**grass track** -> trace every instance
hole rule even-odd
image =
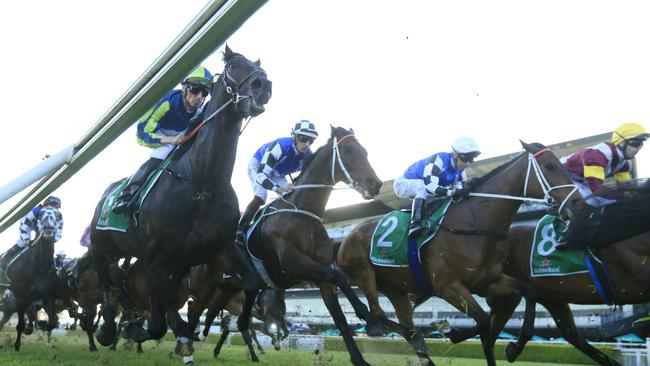
[[[0,331],[0,366],[36,366],[47,365],[120,366],[125,365],[134,366],[165,365],[182,366],[181,358],[173,354],[174,342],[170,341],[157,342],[148,342],[144,344],[144,353],[140,354],[124,349],[121,342],[115,352],[102,348],[96,353],[89,353],[85,332],[70,332],[64,337],[53,337],[53,342],[49,346],[43,341],[38,341],[35,335],[23,336],[23,345],[20,352],[14,351],[15,330]],[[278,366],[301,365],[349,365],[349,357],[345,352],[326,351],[316,356],[313,352],[288,349],[277,351],[268,348],[265,355],[260,355],[260,365]],[[240,365],[253,365],[249,360],[247,349],[241,346],[224,347],[218,360],[212,359],[213,342],[195,342],[195,365],[217,365],[221,366]],[[418,365],[415,356],[390,355],[367,352],[363,355],[370,364],[377,366],[398,365],[413,366]],[[454,359],[441,357],[433,359],[436,365],[455,366],[474,366],[485,365],[484,360],[466,359]],[[546,363],[516,362],[522,366],[558,366],[558,364]],[[510,365],[504,361],[499,361],[499,365]]]

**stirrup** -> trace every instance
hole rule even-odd
[[[129,200],[120,200],[113,206],[112,210],[114,213],[121,214],[125,214],[130,212],[131,208],[130,209],[130,204],[132,200],[132,198],[127,199]]]
[[[427,228],[424,226],[417,224],[411,224],[409,227],[408,238],[412,238],[414,239],[420,236],[425,232]]]

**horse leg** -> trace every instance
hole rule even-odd
[[[94,341],[94,333],[96,329],[94,322],[96,315],[97,310],[95,305],[91,303],[86,305],[82,307],[82,318],[80,323],[81,327],[86,333],[88,338],[89,344],[89,352],[97,352],[97,348]]]
[[[6,311],[7,310],[3,311],[3,317],[0,321],[0,331],[2,331],[5,325],[9,320],[12,314],[12,312]]]
[[[477,334],[481,334],[489,329],[489,323],[490,319],[488,315],[475,300],[469,290],[459,281],[455,281],[445,286],[434,285],[434,288],[441,288],[438,296],[463,313],[468,315],[475,320],[477,324],[475,327],[461,330],[453,329],[445,334],[453,343],[458,343],[472,337]]]
[[[521,299],[520,296],[513,295],[496,298],[487,298],[488,306],[489,304],[491,310],[490,315],[490,328],[488,334],[481,334],[481,340],[482,346],[486,360],[489,366],[495,366],[496,362],[494,354],[494,345],[497,339],[498,335],[505,326]]]
[[[572,312],[568,304],[551,301],[539,302],[549,311],[562,335],[568,342],[600,365],[607,366],[621,366],[620,364],[603,353],[585,341],[575,324]]]
[[[386,291],[385,294],[395,309],[400,325],[399,327],[395,327],[390,324],[386,324],[389,328],[399,333],[404,337],[414,350],[419,359],[421,365],[435,366],[434,362],[429,358],[426,345],[424,340],[424,336],[418,332],[413,322],[413,307],[409,298],[408,293],[400,291]]]
[[[259,291],[258,289],[245,289],[244,291],[245,295],[244,304],[243,303],[242,313],[238,316],[237,323],[238,328],[247,346],[248,346],[251,357],[252,362],[259,362],[252,345],[252,341],[249,330],[250,328],[252,310],[254,303]]]
[[[56,311],[55,298],[53,297],[45,301],[44,302],[44,308],[48,316],[48,320],[46,328],[47,334],[47,338],[48,338],[47,342],[48,346],[51,342],[51,335],[52,329],[56,328],[58,324],[58,316]]]
[[[98,277],[99,286],[104,292],[101,307],[101,317],[104,321],[100,328],[98,327],[95,334],[98,342],[105,347],[110,346],[113,342],[117,335],[117,327],[115,321],[116,311],[113,304],[112,293],[112,284],[110,276],[110,266],[108,254],[100,249],[99,243],[93,243],[92,249],[92,253],[95,264]]]
[[[188,322],[188,327],[189,331],[193,334],[193,339],[199,341],[205,340],[205,337],[202,337],[201,331],[196,329],[199,327],[200,317],[206,307],[204,299],[200,298],[194,300],[188,308],[187,314]],[[207,313],[206,316],[206,320],[205,325],[207,322]],[[209,309],[208,312],[209,315]]]
[[[34,329],[34,324],[36,321],[36,314],[38,310],[38,305],[32,302],[27,308],[26,310],[27,322],[25,327],[23,331],[23,334],[27,335],[31,335],[33,333]]]
[[[166,313],[167,323],[176,337],[176,342],[175,353],[181,355],[185,364],[193,364],[193,339],[188,328],[188,323],[183,320],[178,311],[178,295],[180,291],[180,281],[185,275],[189,269],[186,271],[181,271],[171,276],[167,282],[162,298],[164,307],[166,305]]]
[[[257,337],[257,333],[251,327],[250,331],[252,340],[254,341],[257,346],[258,351],[262,354],[265,354],[265,352],[259,341]]]
[[[222,319],[221,326],[221,335],[213,351],[213,358],[217,358],[225,341],[227,338],[230,330],[229,329],[229,317],[225,317]]]
[[[506,356],[509,361],[513,362],[523,350],[526,343],[532,338],[534,330],[535,312],[536,303],[535,300],[535,291],[532,286],[521,281],[506,275],[502,275],[498,281],[489,285],[486,289],[485,294],[489,297],[495,298],[515,294],[525,297],[526,303],[523,325],[522,325],[518,339],[516,343],[510,342],[506,348]]]
[[[354,340],[352,333],[341,308],[334,288],[330,282],[320,282],[316,284],[319,286],[320,292],[325,304],[342,336],[351,359],[352,364],[356,366],[364,365],[369,366],[370,364],[365,361]]]
[[[167,331],[166,312],[168,302],[168,298],[167,294],[169,285],[169,274],[159,268],[150,268],[149,279],[150,289],[149,293],[150,297],[150,309],[151,317],[149,320],[147,328],[148,338],[156,340],[162,338]],[[146,341],[147,339],[133,339],[137,342]]]
[[[387,318],[379,303],[379,292],[377,286],[375,272],[365,260],[360,264],[362,265],[349,266],[344,263],[340,264],[344,271],[354,283],[355,283],[361,288],[365,295],[371,312],[375,316],[383,320]],[[377,327],[370,329],[366,328],[366,334],[371,337],[383,336],[385,333],[383,327]]]
[[[25,311],[28,305],[29,304],[18,303],[17,306],[18,319],[18,323],[16,327],[17,335],[17,337],[14,346],[16,351],[19,351],[21,344],[21,336],[23,331],[25,327]]]

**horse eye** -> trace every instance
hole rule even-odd
[[[256,79],[251,83],[251,87],[254,89],[259,89],[261,86],[261,81],[257,79]]]
[[[554,162],[550,162],[546,164],[545,167],[548,170],[553,170],[555,169],[555,165]]]

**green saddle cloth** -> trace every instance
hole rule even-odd
[[[545,215],[537,224],[531,248],[530,265],[532,277],[559,276],[575,274],[588,272],[584,259],[584,252],[572,250],[557,251],[558,239],[561,234],[566,230],[566,224],[554,215]]]
[[[372,236],[370,254],[370,259],[372,263],[379,266],[398,267],[409,267],[407,253],[409,225],[411,216],[409,212],[397,211],[392,211],[383,217],[378,223]],[[432,239],[437,232],[447,210],[451,203],[451,199],[446,197],[437,208],[424,222],[429,229],[424,235],[416,239],[418,250],[418,254],[424,245]]]
[[[129,179],[123,179],[117,187],[107,195],[103,203],[98,221],[96,227],[99,230],[108,230],[126,232],[128,228],[131,216],[127,213],[114,213],[113,208],[125,187],[128,185]],[[171,163],[171,153],[160,166],[149,175],[139,194],[136,198],[136,206],[134,211],[137,212],[149,192],[155,184],[165,168]]]

